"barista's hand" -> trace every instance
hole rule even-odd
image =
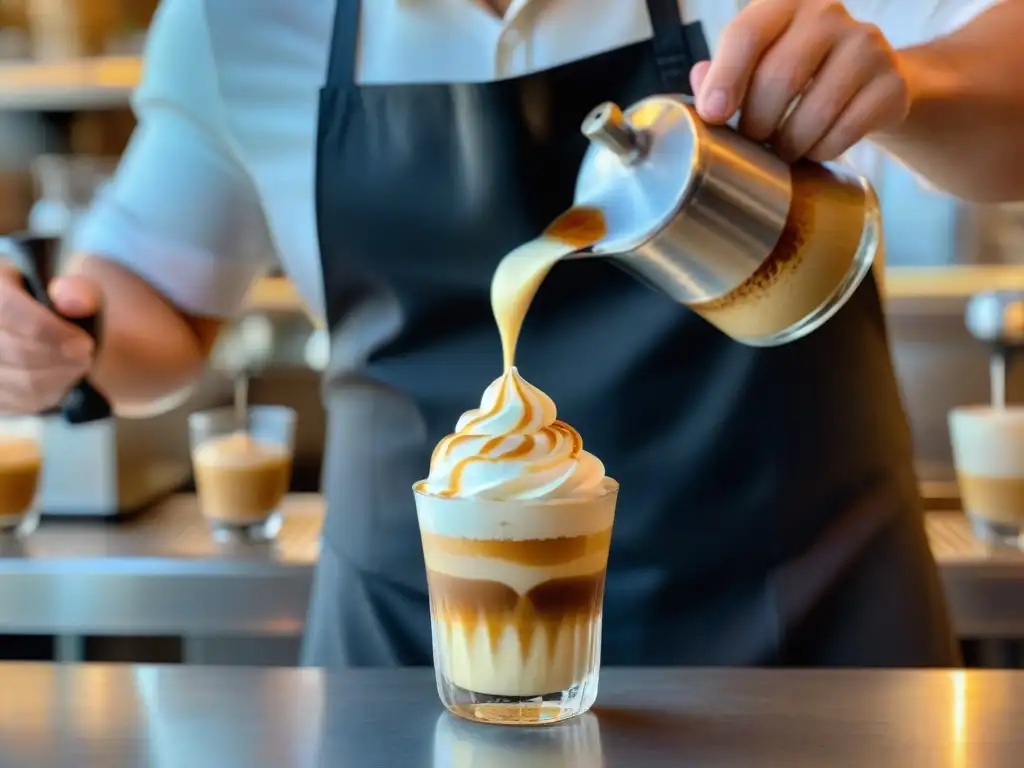
[[[0,271],[0,413],[27,414],[38,413],[58,404],[69,389],[86,374],[92,363],[94,344],[88,335],[45,308],[23,290],[18,273],[3,267]],[[49,290],[51,300],[58,311],[69,317],[87,317],[99,310],[100,294],[96,285],[86,277],[60,277],[52,283]]]
[[[834,159],[869,134],[896,126],[908,115],[911,94],[898,56],[877,27],[856,21],[836,0],[752,0],[723,31],[714,60],[697,64],[690,74],[699,114],[710,123],[724,123],[741,109],[740,130],[754,140],[770,142],[783,157],[791,161],[804,157],[820,161]]]

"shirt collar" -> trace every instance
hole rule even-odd
[[[507,22],[511,21],[529,5],[541,2],[541,0],[511,0],[504,19]],[[486,0],[461,0],[464,2],[484,7],[487,11],[493,11],[493,9]],[[421,4],[430,0],[400,0],[400,4],[411,5]]]

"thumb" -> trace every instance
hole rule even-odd
[[[101,309],[102,297],[99,289],[95,282],[85,276],[73,275],[58,277],[52,281],[48,290],[52,302],[58,313],[72,319],[83,318],[94,315]]]
[[[695,98],[700,94],[701,89],[710,69],[711,65],[710,61],[705,60],[697,63],[691,69],[689,77],[691,87],[691,91]]]

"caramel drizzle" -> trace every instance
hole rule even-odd
[[[510,378],[510,372],[506,372],[503,376],[502,385],[496,398],[490,409],[483,413],[479,414],[468,422],[463,428],[462,433],[469,433],[472,428],[477,426],[484,421],[497,415],[505,405],[508,395],[508,382]],[[524,402],[525,408],[529,408],[529,404]],[[517,394],[522,395],[521,391],[517,389]]]
[[[454,446],[469,440],[479,439],[479,435],[472,434],[471,429],[488,419],[497,415],[507,402],[509,381],[523,405],[523,411],[516,426],[509,433],[489,438],[480,449],[479,455],[469,456],[458,461],[450,473],[449,487],[437,492],[438,497],[452,498],[461,492],[464,472],[473,463],[500,463],[522,459],[534,451],[537,437],[527,434],[519,434],[520,441],[516,446],[497,455],[492,455],[505,440],[525,430],[533,419],[534,409],[525,396],[519,379],[509,371],[504,374],[501,388],[491,408],[470,420],[459,433],[450,435],[438,443],[431,457],[431,465],[439,458],[447,457]],[[574,428],[560,420],[555,420],[551,425],[540,428],[538,434],[543,435],[552,449],[557,445],[560,438],[569,440],[571,444],[569,459],[576,459],[582,450],[582,437]],[[566,459],[557,457],[545,462],[537,462],[528,466],[528,471],[543,471]]]

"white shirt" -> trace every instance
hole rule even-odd
[[[318,93],[326,74],[335,3],[330,0],[163,0],[147,44],[145,75],[133,101],[139,124],[115,176],[78,229],[76,248],[102,255],[138,273],[185,311],[208,316],[230,316],[238,310],[252,284],[279,259],[314,314],[322,316],[324,303],[315,220],[314,191]],[[363,0],[357,79],[364,83],[492,81],[543,69],[651,38],[652,30],[644,0],[513,0],[504,20],[497,18],[481,0]],[[849,0],[846,7],[858,18],[878,24],[896,48],[920,43],[958,28],[997,0]],[[679,0],[685,21],[700,20],[713,52],[720,33],[745,0]]]

